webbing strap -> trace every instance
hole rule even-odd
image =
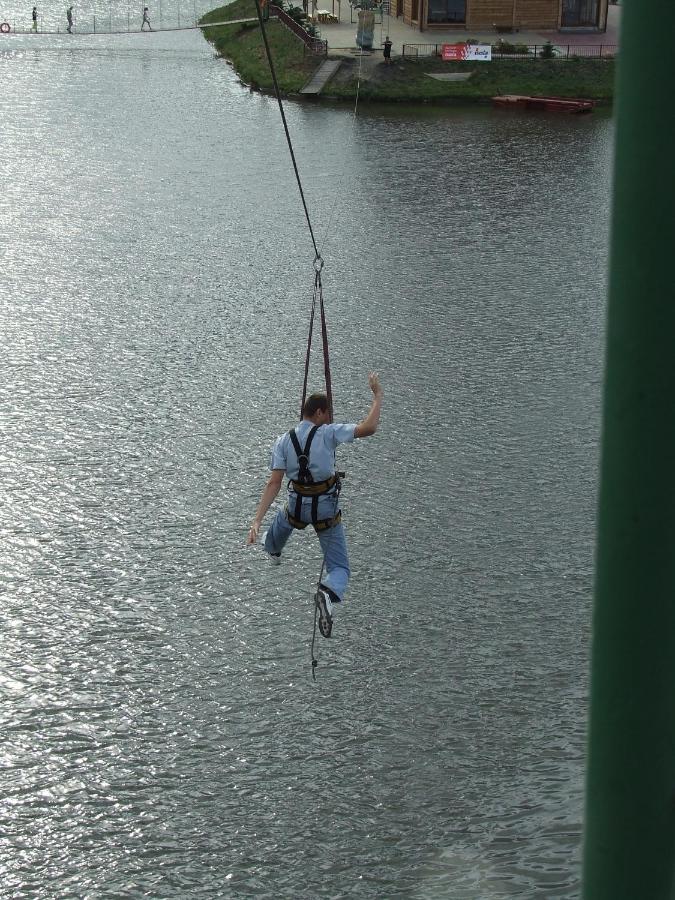
[[[309,433],[303,450],[301,447],[295,429],[291,429],[289,435],[298,459],[299,472],[298,475],[298,480],[302,480],[310,484],[314,482],[309,467],[309,456],[311,444],[320,425],[314,425]]]
[[[304,522],[296,515],[292,515],[287,505],[286,510],[286,514],[289,524],[294,528],[301,530],[305,528],[309,525],[312,525],[316,531],[321,531],[329,529],[340,523],[342,518],[340,510],[334,517],[310,522]]]
[[[322,291],[321,272],[315,268],[315,279],[310,318],[308,339],[306,352],[300,418],[302,418],[304,405],[306,399],[313,334],[314,321],[316,308],[318,300],[320,318],[324,369],[324,376],[326,387],[326,393],[328,401],[329,421],[333,421],[332,381],[331,377],[327,326],[324,301]]]
[[[337,474],[321,482],[314,482],[308,485],[304,485],[293,479],[290,480],[290,487],[295,493],[300,494],[304,497],[312,497],[316,495],[327,494],[335,487],[338,478]]]

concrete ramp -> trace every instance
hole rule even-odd
[[[301,89],[300,93],[307,95],[316,95],[320,94],[324,87],[337,71],[341,64],[341,60],[327,60],[322,63],[305,86]]]

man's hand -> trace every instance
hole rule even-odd
[[[354,436],[357,438],[363,438],[375,434],[379,424],[381,404],[382,404],[383,392],[377,373],[371,372],[368,377],[369,386],[373,394],[373,398],[370,410],[365,418],[355,426]]]
[[[370,372],[368,378],[369,386],[371,390],[376,397],[382,395],[383,391],[380,383],[378,374],[375,372]]]
[[[263,493],[251,527],[248,533],[246,544],[251,545],[256,543],[261,525],[267,512],[280,490],[285,472],[283,469],[274,469],[271,473]]]

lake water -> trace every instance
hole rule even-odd
[[[264,482],[270,444],[298,414],[314,257],[274,100],[250,93],[196,32],[122,37],[6,37],[0,44],[2,190],[0,194],[0,466],[3,487],[0,532],[0,896],[10,898],[508,898],[578,897],[588,661],[613,122],[604,112],[583,119],[476,109],[351,108],[286,104],[310,211],[322,245],[337,419],[354,422],[368,409],[367,371],[378,369],[386,392],[381,431],[339,455],[347,474],[342,497],[354,578],[330,642],[317,637],[317,682],[311,674],[312,592],[321,562],[314,535],[296,535],[278,570],[243,542]],[[4,9],[10,22],[26,11]]]

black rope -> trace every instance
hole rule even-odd
[[[277,78],[259,0],[255,0],[256,9],[262,37],[289,150],[315,255],[314,263],[315,273],[315,281],[310,320],[309,333],[305,364],[301,418],[306,396],[316,302],[318,297],[320,314],[326,391],[331,423],[333,419],[332,385],[331,378],[326,317],[322,290],[321,273],[323,261],[317,245],[304,193],[290,134],[284,110]],[[312,676],[315,681],[318,661],[314,653],[318,609],[315,596],[314,611],[314,626],[311,649],[312,661]],[[321,569],[317,586],[318,591],[326,564],[326,555],[324,551]],[[339,500],[340,484],[338,477],[335,497],[334,518]]]
[[[318,607],[316,601],[316,595],[315,593],[314,612],[314,622],[311,649],[312,676],[314,681],[316,681],[316,669],[318,665],[318,660],[315,655],[314,651],[316,634]],[[337,514],[337,510],[341,486],[340,473],[338,473],[338,478],[336,483],[335,498],[333,512],[333,519]],[[322,564],[317,584],[317,593],[320,588],[326,563],[327,547],[323,555]],[[333,538],[333,529],[330,528],[329,543]]]
[[[314,619],[312,640],[311,647],[311,653],[312,675],[314,681],[316,681],[316,669],[318,665],[318,660],[315,655],[314,651],[316,635],[318,608],[315,600],[314,607]]]
[[[260,26],[261,33],[273,82],[276,96],[294,170],[306,218],[315,254],[315,259],[320,259],[320,255],[315,238],[295,156],[288,126],[286,119],[271,52],[265,28],[259,0],[255,0],[256,9]]]

